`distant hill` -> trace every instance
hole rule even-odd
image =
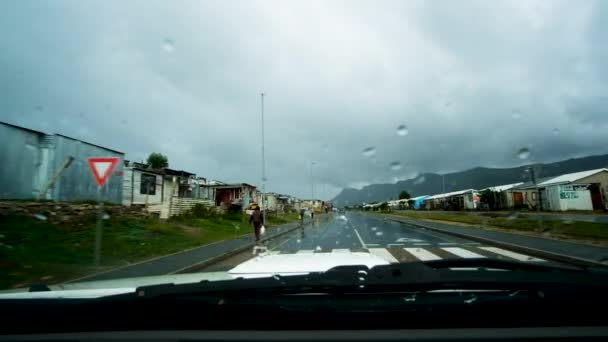
[[[412,196],[427,195],[442,193],[442,176],[434,173],[424,173],[414,179],[410,179],[391,184],[372,184],[359,190],[351,188],[343,189],[341,193],[332,200],[333,205],[341,206],[396,199],[399,193],[404,190],[408,191]],[[445,174],[445,192],[469,189],[481,189],[491,186],[530,181],[530,175],[526,170],[530,165],[511,168],[490,168],[478,167],[464,171]],[[545,164],[537,165],[537,177],[551,177],[563,174],[599,168],[608,167],[608,155],[598,155]]]

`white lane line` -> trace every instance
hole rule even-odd
[[[422,261],[441,260],[442,258],[422,248],[404,248],[405,251],[411,254],[418,259]]]
[[[387,247],[402,246],[404,246],[404,244],[387,244]]]
[[[450,253],[458,256],[464,258],[485,258],[485,256],[478,254],[462,248],[458,247],[444,247],[440,248]]]
[[[439,245],[457,245],[457,243],[449,242],[443,242],[439,243]]]
[[[384,260],[389,262],[390,263],[398,263],[398,260],[385,248],[369,248],[369,253],[379,257]]]
[[[334,249],[330,252],[333,253],[350,253],[350,250],[348,249]]]
[[[358,229],[354,229],[355,232],[363,248],[367,248],[366,244],[365,244],[360,235],[358,231],[356,230]]]
[[[376,244],[366,243],[366,246],[371,247],[376,247],[380,246],[380,244]]]
[[[497,254],[511,258],[521,261],[530,261],[543,262],[547,260],[537,258],[522,254],[510,251],[495,247],[478,247],[478,248]]]
[[[426,243],[415,243],[412,245],[419,246],[429,246],[432,244]]]
[[[310,254],[314,253],[314,250],[299,250],[295,253],[298,254]]]

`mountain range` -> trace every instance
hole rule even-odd
[[[531,180],[531,173],[527,170],[533,165],[537,178],[554,177],[562,174],[600,168],[608,167],[608,154],[569,159],[553,163],[526,165],[509,168],[492,168],[478,167],[464,171],[450,173],[442,175],[434,173],[423,173],[412,179],[405,180],[390,184],[371,184],[360,189],[348,188],[342,190],[332,201],[336,207],[396,199],[401,191],[408,191],[412,197],[423,195],[432,195],[446,192],[470,189],[482,189],[487,187],[520,182],[526,182]]]

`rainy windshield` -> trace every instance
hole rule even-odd
[[[537,265],[604,265],[608,259],[608,150],[605,142],[608,125],[607,2],[603,1],[299,1],[6,1],[0,2],[0,90],[0,290],[27,290],[34,286],[55,289],[137,286],[171,281],[184,282],[324,272],[340,265],[374,266],[446,260],[498,260]]]

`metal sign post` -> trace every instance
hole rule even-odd
[[[98,208],[96,226],[95,238],[94,261],[94,266],[98,268],[100,261],[101,248],[102,236],[102,226],[103,206],[103,202],[101,196],[101,190],[103,186],[97,188]]]
[[[95,235],[94,258],[94,263],[95,267],[99,266],[101,254],[102,236],[103,205],[102,194],[102,190],[104,185],[109,178],[113,170],[116,166],[120,158],[112,157],[110,158],[88,158],[87,162],[97,185],[97,189],[98,209]]]

